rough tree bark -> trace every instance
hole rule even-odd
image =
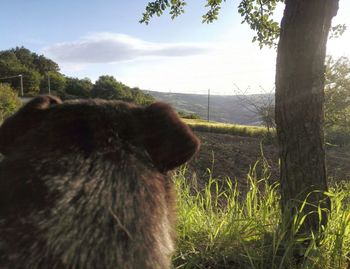
[[[323,128],[324,114],[324,96],[325,68],[324,64],[326,52],[326,45],[332,18],[337,14],[339,0],[286,0],[286,5],[281,25],[281,30],[278,51],[276,70],[276,116],[277,132],[280,149],[282,210],[286,213],[287,209],[294,208],[301,204],[297,201],[303,201],[311,191],[312,193],[308,198],[308,202],[317,206],[320,202],[323,207],[330,209],[330,201],[321,193],[328,190],[326,178],[325,154]],[[317,231],[319,227],[319,218],[317,214],[311,214],[302,229],[305,233],[311,230]],[[307,206],[304,212],[311,212],[316,209],[312,206]],[[321,224],[326,224],[328,215],[324,214]]]

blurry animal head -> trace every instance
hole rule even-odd
[[[169,268],[171,254],[174,247],[174,222],[175,218],[174,205],[175,201],[173,185],[166,172],[188,161],[198,149],[199,141],[189,128],[178,117],[171,107],[163,103],[157,103],[144,107],[116,101],[91,100],[62,102],[59,98],[48,96],[40,96],[30,101],[14,115],[6,120],[0,128],[0,152],[6,156],[0,165],[0,239],[3,247],[0,247],[0,263],[13,268]]]

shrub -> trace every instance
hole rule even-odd
[[[339,146],[343,146],[350,145],[350,127],[346,128],[347,127],[331,127],[326,129],[326,142]]]
[[[0,84],[0,123],[9,116],[13,114],[21,104],[21,102],[15,91],[7,84]]]
[[[181,118],[190,119],[201,119],[200,116],[194,113],[185,112],[181,111],[179,111],[178,114]]]

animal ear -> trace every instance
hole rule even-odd
[[[26,104],[16,113],[10,117],[6,119],[0,128],[0,152],[5,155],[9,154],[11,151],[15,151],[15,147],[18,146],[17,142],[21,137],[25,136],[27,132],[37,127],[40,123],[45,114],[45,110],[47,110],[50,106],[60,104],[63,102],[57,97],[49,96],[40,96],[33,99]]]
[[[170,106],[164,103],[158,102],[144,108],[140,120],[141,134],[143,143],[145,147],[158,169],[163,172],[170,170],[183,164],[193,156],[199,148],[200,143],[198,138],[193,133],[189,127],[183,122],[181,120]]]

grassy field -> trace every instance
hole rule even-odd
[[[264,137],[272,138],[276,137],[276,130],[271,128],[269,132],[266,127],[258,126],[253,126],[223,123],[213,121],[209,121],[198,119],[182,119],[185,123],[189,125],[193,130],[198,131],[209,132],[213,133],[226,134],[236,135],[248,137],[259,137],[266,138]],[[325,135],[326,143],[329,144],[339,145],[341,146],[350,145],[350,128],[338,128],[334,127],[326,129]]]
[[[347,268],[350,250],[350,183],[334,185],[330,188],[329,195],[332,201],[332,207],[328,225],[320,233],[305,237],[298,235],[298,229],[306,217],[301,210],[293,219],[287,219],[281,216],[280,205],[279,184],[268,184],[269,171],[266,167],[264,175],[257,179],[254,166],[247,177],[250,189],[245,193],[239,193],[235,183],[228,178],[226,190],[220,190],[218,182],[210,177],[204,190],[196,190],[196,181],[186,174],[186,169],[179,170],[173,177],[178,190],[178,225],[177,229],[178,241],[178,249],[173,261],[175,268],[211,268],[215,269],[232,268],[246,269],[251,268],[263,269],[316,268],[328,269],[335,268]],[[299,253],[305,253],[306,258],[296,263],[295,255]],[[286,229],[287,223],[291,225],[291,229]]]
[[[268,135],[268,131],[267,128],[258,126],[252,126],[242,125],[223,123],[216,122],[196,119],[182,119],[187,124],[194,130],[207,132],[227,134],[254,137],[264,137]],[[275,131],[273,128],[269,134],[275,135]]]

